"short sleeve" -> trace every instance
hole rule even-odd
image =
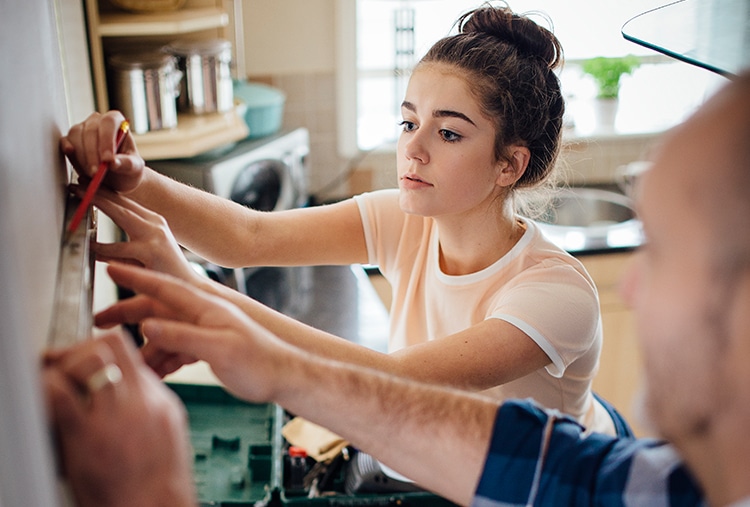
[[[404,231],[407,215],[399,208],[399,189],[386,189],[366,193],[355,196],[354,199],[359,209],[364,231],[368,260],[370,264],[379,266],[382,272],[387,276],[395,261]]]
[[[584,429],[570,418],[555,411],[543,409],[531,400],[516,400],[502,404],[498,411],[484,468],[472,503],[473,507],[505,507],[513,505],[584,505],[704,506],[700,489],[674,449],[664,442],[652,439],[619,438],[597,433],[584,434]]]
[[[555,377],[562,377],[567,367],[589,350],[601,335],[601,326],[598,296],[595,288],[590,281],[571,265],[551,259],[526,270],[514,277],[492,307],[490,317],[505,320],[525,333],[541,347],[552,361],[547,368],[548,372]]]

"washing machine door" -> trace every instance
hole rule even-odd
[[[283,161],[272,159],[253,161],[239,172],[232,187],[230,198],[234,201],[253,209],[264,211],[271,211],[285,209],[289,209],[293,204],[292,190],[289,179],[290,168]]]

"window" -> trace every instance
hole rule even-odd
[[[663,4],[667,0],[565,0],[510,0],[509,5],[515,12],[528,13],[538,23],[553,30],[562,43],[566,62],[560,75],[567,103],[568,123],[581,133],[590,128],[594,82],[582,73],[579,65],[582,60],[597,56],[617,56],[632,54],[644,57],[642,66],[631,76],[624,76],[621,94],[621,110],[618,114],[618,132],[661,131],[680,121],[702,101],[714,78],[710,73],[673,60],[624,39],[620,32],[623,24],[635,15]],[[342,94],[346,103],[339,105],[356,129],[355,133],[348,132],[341,152],[350,154],[359,150],[367,150],[394,142],[399,133],[400,107],[411,67],[436,40],[455,31],[453,24],[460,14],[481,4],[481,0],[339,0],[340,22],[355,29],[348,32],[349,42],[354,48],[348,58],[338,62],[345,67],[338,85],[350,91]]]

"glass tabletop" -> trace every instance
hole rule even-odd
[[[626,39],[688,63],[699,66],[728,77],[738,74],[741,70],[750,66],[750,0],[680,0],[637,15],[622,26],[622,35]]]

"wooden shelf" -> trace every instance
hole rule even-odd
[[[178,114],[178,126],[173,129],[154,131],[134,136],[140,154],[147,161],[175,158],[181,158],[192,157],[229,143],[238,141],[248,136],[249,131],[239,109],[226,113],[221,113],[204,115]]]
[[[108,93],[105,54],[124,42],[131,43],[136,39],[139,43],[161,45],[165,36],[188,35],[202,38],[211,37],[227,38],[231,20],[226,0],[189,0],[183,9],[167,12],[141,13],[127,12],[116,8],[105,0],[85,0],[93,81],[98,111],[105,112],[110,108]],[[241,112],[235,110],[224,114],[200,115],[178,115],[178,126],[174,129],[150,132],[134,136],[142,156],[147,160],[189,157],[212,150],[247,137],[248,131]]]
[[[98,29],[100,37],[151,36],[184,34],[209,29],[226,27],[229,22],[229,16],[227,12],[218,8],[204,8],[186,9],[162,13],[136,14],[115,12],[101,13]]]

